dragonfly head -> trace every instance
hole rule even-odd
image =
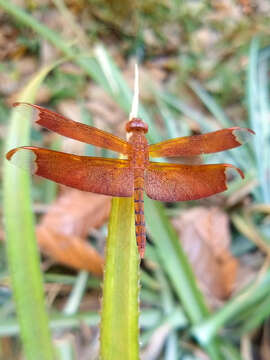
[[[133,119],[128,122],[127,122],[126,126],[126,130],[128,133],[131,132],[138,130],[143,132],[146,133],[148,132],[148,125],[145,123],[139,118],[131,118]]]

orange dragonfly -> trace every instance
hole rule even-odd
[[[37,112],[36,123],[61,135],[99,147],[105,148],[125,155],[128,159],[114,159],[98,157],[80,156],[65,153],[32,146],[23,146],[11,150],[5,155],[8,160],[15,159],[18,152],[29,161],[32,157],[33,173],[61,184],[90,192],[119,197],[134,197],[136,238],[140,257],[144,257],[146,238],[144,210],[144,190],[151,199],[167,202],[194,200],[206,197],[226,190],[228,176],[231,171],[237,171],[243,179],[244,177],[243,171],[230,164],[191,165],[150,162],[149,158],[187,156],[193,156],[218,152],[237,147],[247,141],[254,132],[250,129],[237,127],[228,128],[205,134],[177,138],[164,141],[153,145],[149,145],[145,135],[148,131],[148,125],[138,118],[132,118],[126,125],[128,141],[91,126],[76,122],[43,107],[27,103],[15,103],[14,106],[23,105],[34,108]]]

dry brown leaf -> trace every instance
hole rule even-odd
[[[47,255],[52,256],[56,260],[61,263],[78,269],[83,269],[91,272],[96,275],[101,276],[103,271],[103,258],[98,253],[91,245],[81,238],[77,236],[64,235],[51,229],[44,226],[38,226],[36,232],[39,244],[43,252]]]
[[[0,60],[3,61],[10,58],[14,58],[22,56],[25,52],[26,51],[25,46],[22,45],[16,42],[16,41],[18,34],[18,30],[16,30],[14,26],[13,28],[8,22],[3,13],[0,13]]]
[[[91,245],[84,240],[91,229],[100,227],[108,217],[110,208],[110,197],[106,196],[83,192],[73,189],[69,189],[57,199],[43,218],[37,229],[37,234],[40,247],[42,251],[56,260],[67,265],[73,266],[78,269],[85,269],[100,275],[102,271],[103,259]]]
[[[231,255],[229,250],[230,240],[229,223],[227,215],[219,209],[214,207],[208,209],[203,207],[196,207],[187,211],[177,219],[174,220],[174,225],[179,233],[182,244],[197,277],[200,286],[203,292],[211,304],[215,303],[226,298],[230,295],[234,288],[238,265],[237,260]]]
[[[40,225],[50,228],[62,234],[79,236],[83,238],[86,237],[90,229],[100,227],[108,218],[110,207],[110,202],[111,198],[107,196],[84,192],[73,189],[69,189],[57,199],[48,212],[43,218]]]
[[[258,256],[252,253],[251,257],[250,255],[246,256],[247,254],[242,255],[239,259],[239,264],[237,272],[237,276],[235,282],[235,287],[234,287],[232,295],[235,295],[239,293],[249,285],[253,282],[256,281],[256,277],[258,276],[258,266],[252,266],[247,258],[251,258],[252,257],[252,262],[253,261],[253,257],[256,258]],[[256,261],[260,261],[260,265],[262,263],[262,259],[256,259]]]
[[[229,19],[226,21],[233,21],[231,20],[239,21],[242,15],[242,11],[241,6],[235,6],[234,1],[232,0],[212,0],[212,5],[215,9],[215,11],[210,13],[210,14],[211,19],[219,20],[224,19]]]

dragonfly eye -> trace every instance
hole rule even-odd
[[[142,119],[137,118],[133,118],[133,119],[129,121],[126,125],[126,131],[128,132],[132,132],[136,130],[141,130],[145,133],[149,132],[148,131],[148,125],[141,120]]]

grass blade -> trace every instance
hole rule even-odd
[[[192,323],[196,323],[209,313],[204,302],[201,294],[197,287],[196,282],[189,264],[186,257],[182,251],[178,238],[166,216],[161,203],[155,202],[145,197],[146,218],[149,230],[155,242],[159,256],[161,259],[165,269],[173,284],[175,291],[181,300],[186,311]],[[167,254],[171,254],[168,259]]]
[[[94,312],[86,312],[84,313],[78,313],[74,315],[53,314],[50,318],[50,322],[49,324],[51,329],[59,331],[74,328],[80,328],[81,324],[83,323],[89,326],[96,326],[99,322],[100,319],[98,314]],[[10,319],[0,324],[0,337],[14,336],[19,334],[19,327],[18,322],[14,319]],[[45,359],[42,356],[41,359]]]
[[[74,286],[67,302],[64,308],[63,313],[69,315],[71,315],[77,312],[86,288],[87,284],[88,276],[88,272],[86,271],[80,271],[80,272],[77,277],[76,282]]]
[[[210,314],[206,306],[201,293],[197,286],[196,281],[189,263],[182,249],[178,238],[174,230],[166,217],[162,204],[146,198],[145,201],[145,207],[146,221],[151,234],[155,242],[156,247],[163,266],[173,286],[177,296],[182,303],[183,307],[188,315],[193,325],[197,324]],[[220,355],[218,345],[212,338],[206,345],[205,347],[212,359],[219,359]]]
[[[124,359],[129,360],[135,360],[139,359],[139,343],[138,339],[139,333],[138,327],[139,307],[138,301],[139,289],[139,260],[135,236],[134,213],[134,209],[133,198],[113,198],[109,226],[109,232],[107,241],[104,284],[103,289],[103,299],[101,319],[101,359],[104,360]]]
[[[54,359],[54,352],[48,324],[48,318],[45,307],[43,283],[35,234],[35,226],[31,204],[30,183],[30,174],[4,160],[3,175],[4,199],[4,213],[7,244],[7,252],[9,268],[16,306],[17,314],[21,331],[21,335],[25,353],[28,360],[42,359],[47,360]],[[28,112],[22,113],[12,110],[11,122],[6,144],[5,149],[7,151],[14,147],[30,143],[30,118]],[[53,66],[49,66],[40,71],[32,80],[27,87],[23,90],[18,99],[20,101],[33,102],[36,93],[40,85]],[[38,336],[33,336],[33,334],[38,334]]]
[[[225,127],[229,127],[231,126],[231,122],[230,120],[219,105],[218,104],[207,92],[200,84],[200,83],[195,80],[190,80],[188,84],[194,92],[201,100],[208,109],[214,116],[218,121],[221,126]]]
[[[233,320],[239,313],[244,311],[253,306],[257,306],[258,302],[262,301],[266,297],[268,297],[270,286],[270,271],[268,271],[262,280],[258,283],[256,283],[249,287],[245,293],[241,294],[227,302],[223,308],[210,318],[193,327],[193,334],[201,344],[207,344],[217,333],[230,319]]]
[[[247,99],[250,123],[256,134],[254,138],[254,146],[256,161],[258,172],[258,177],[260,185],[260,193],[256,192],[255,194],[259,202],[270,203],[269,170],[269,160],[270,156],[269,151],[269,138],[270,134],[269,125],[269,80],[268,76],[269,62],[269,52],[260,52],[260,43],[259,38],[255,37],[251,42],[249,58],[249,63],[247,77]]]

